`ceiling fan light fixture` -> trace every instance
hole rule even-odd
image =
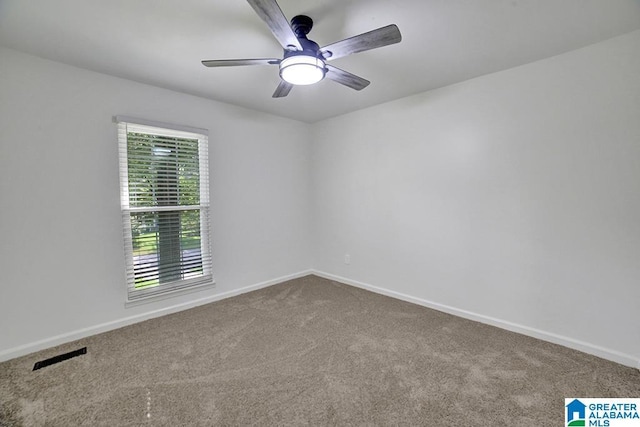
[[[309,55],[293,55],[282,60],[280,64],[280,75],[283,80],[294,85],[310,85],[319,82],[325,77],[326,71],[325,61],[317,57]]]
[[[320,47],[317,43],[307,37],[313,26],[313,20],[308,15],[295,15],[289,23],[276,0],[247,0],[256,13],[267,25],[283,49],[283,59],[267,58],[216,60],[202,60],[202,64],[207,67],[219,67],[257,65],[279,65],[279,74],[281,79],[272,97],[277,98],[286,97],[295,85],[311,85],[326,78],[355,90],[361,90],[368,86],[370,82],[361,77],[328,64],[325,62],[349,55],[374,49],[400,42],[402,37],[397,26],[392,24]]]

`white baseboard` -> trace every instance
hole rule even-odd
[[[235,296],[277,284],[283,282],[312,274],[312,270],[306,270],[300,272],[272,279],[248,286],[214,295],[159,309],[101,324],[77,330],[23,345],[0,352],[0,362],[9,360],[18,357],[94,335],[116,329],[150,319],[174,313]]]
[[[640,370],[640,360],[633,356],[599,346],[556,334],[502,320],[441,304],[404,294],[332,274],[320,271],[312,270],[311,274],[367,290],[387,296],[419,305],[464,318],[525,335],[573,349]]]

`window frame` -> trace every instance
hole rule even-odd
[[[208,147],[208,130],[124,116],[115,116],[114,120],[118,128],[121,215],[122,217],[125,259],[126,304],[142,302],[150,299],[165,298],[170,296],[213,286],[215,282],[212,265],[210,214]],[[129,132],[173,138],[198,139],[199,205],[183,205],[177,204],[169,208],[161,206],[134,207],[130,206],[128,136]],[[136,288],[136,284],[132,229],[131,220],[132,214],[143,212],[155,212],[168,211],[172,212],[198,210],[200,215],[200,252],[202,260],[202,275],[147,287],[143,288]]]

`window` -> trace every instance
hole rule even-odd
[[[213,284],[211,253],[209,243],[209,214],[208,139],[206,130],[162,124],[117,116],[120,161],[121,203],[124,235],[128,297],[129,301],[192,287]]]

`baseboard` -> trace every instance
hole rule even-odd
[[[58,335],[53,337],[23,345],[0,352],[0,362],[5,361],[32,353],[38,351],[119,328],[150,319],[174,313],[235,296],[277,284],[283,282],[312,274],[312,270],[306,270],[300,272],[272,279],[237,289],[171,306],[116,320]]]
[[[375,286],[317,270],[312,270],[311,274],[384,295],[464,318],[493,326],[539,339],[545,341],[557,344],[640,370],[640,360],[632,356],[589,343],[552,333],[464,310],[415,297],[380,287]]]

